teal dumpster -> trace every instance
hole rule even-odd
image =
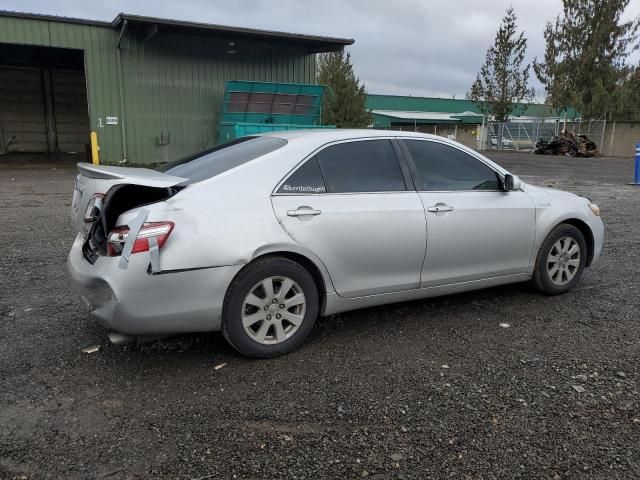
[[[321,85],[243,81],[228,81],[226,85],[221,115],[218,136],[219,142],[226,142],[245,135],[282,130],[321,128],[336,128],[332,126],[321,125],[321,116],[322,100],[326,87]]]

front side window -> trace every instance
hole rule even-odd
[[[321,151],[316,155],[325,184],[327,193],[343,193],[405,191],[406,187],[401,169],[393,147],[389,140],[367,140],[365,141],[356,141],[329,146]]]
[[[416,187],[421,191],[491,190],[501,190],[501,185],[499,177],[495,171],[472,156],[454,147],[437,142],[417,140],[403,140],[412,157],[417,170]]]

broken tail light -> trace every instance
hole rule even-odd
[[[154,237],[157,239],[158,248],[162,248],[165,244],[174,227],[174,222],[147,222],[143,224],[137,236],[133,245],[132,254],[147,251],[149,250],[149,238]],[[113,229],[109,234],[107,240],[107,250],[109,256],[119,256],[122,252],[130,231],[129,226],[121,226]]]
[[[93,223],[99,218],[101,207],[102,209],[102,203],[105,195],[101,193],[93,195],[89,201],[85,210],[84,219],[84,223]]]

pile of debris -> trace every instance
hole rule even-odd
[[[572,132],[563,131],[559,136],[555,136],[549,141],[541,139],[537,142],[534,152],[537,154],[552,155],[564,155],[574,157],[594,157],[597,153],[597,147],[596,143],[592,141],[585,135],[576,135]]]

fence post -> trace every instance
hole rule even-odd
[[[631,185],[635,185],[640,186],[640,142],[636,144],[635,153],[635,167],[634,182],[629,184]]]
[[[606,118],[606,114],[605,112],[602,129],[601,140],[599,150],[599,152],[601,155],[604,147],[604,142],[606,127],[607,123]],[[637,174],[636,176],[636,182],[637,180]]]

